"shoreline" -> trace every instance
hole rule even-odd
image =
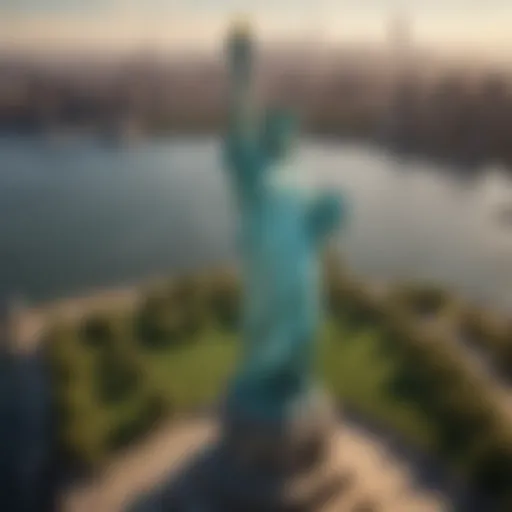
[[[85,315],[98,312],[110,312],[123,310],[128,311],[136,306],[146,290],[170,279],[162,277],[154,277],[129,284],[120,284],[116,286],[107,286],[89,290],[84,293],[47,300],[33,305],[15,304],[8,312],[10,325],[13,351],[17,353],[27,353],[34,352],[38,347],[41,340],[41,335],[53,321],[58,320],[73,322]]]
[[[148,290],[173,281],[174,275],[170,273],[166,275],[153,276],[128,283],[93,288],[74,295],[64,296],[26,305],[22,299],[20,304],[15,302],[9,309],[7,318],[10,326],[12,345],[14,352],[22,353],[33,352],[38,348],[42,333],[53,321],[58,320],[74,322],[81,317],[94,313],[128,311],[133,310]],[[417,283],[413,280],[396,281],[364,279],[360,276],[353,276],[364,285],[367,290],[377,298],[382,299],[390,289],[404,284]],[[451,291],[441,283],[432,283],[433,286],[444,290],[458,302],[473,304],[486,310],[496,310],[506,315],[510,309],[505,306],[499,307],[473,300],[456,291]],[[199,269],[191,273],[195,275],[203,275],[206,269]],[[206,272],[222,270],[223,266],[206,270]],[[429,284],[419,280],[418,284]]]
[[[392,157],[406,162],[413,161],[423,162],[438,167],[442,174],[467,179],[473,179],[483,174],[487,168],[496,164],[503,169],[507,177],[512,178],[512,163],[491,155],[473,157],[469,154],[462,152],[445,153],[429,149],[408,147],[385,140],[373,132],[362,134],[347,132],[339,132],[313,128],[303,129],[303,136],[311,140],[329,143],[363,145],[388,154]],[[0,138],[13,139],[30,139],[49,143],[85,139],[96,141],[100,145],[104,145],[121,148],[146,142],[155,141],[183,139],[195,139],[199,138],[217,140],[221,135],[220,130],[204,128],[206,129],[177,129],[149,131],[135,136],[106,137],[101,131],[93,130],[82,130],[57,132],[31,131],[18,133],[14,131],[0,131]]]

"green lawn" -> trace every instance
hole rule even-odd
[[[93,370],[99,356],[95,348],[85,348],[76,340],[68,338],[68,343],[77,343],[76,351],[67,351],[68,356],[73,353],[75,362],[71,381],[64,389],[68,411],[64,437],[81,459],[101,462],[108,453],[109,437],[115,430],[131,429],[130,424],[139,416],[149,397],[159,397],[167,410],[175,414],[188,411],[198,406],[213,403],[220,397],[236,364],[239,336],[210,327],[186,344],[164,349],[145,350],[131,340],[125,350],[134,352],[140,372],[138,388],[126,399],[110,405],[103,404],[95,394]],[[374,420],[395,428],[411,440],[427,447],[432,440],[432,433],[425,416],[412,404],[406,405],[391,392],[391,382],[397,371],[397,362],[380,347],[381,338],[378,330],[355,330],[339,321],[326,322],[318,342],[318,368],[319,378],[341,404],[348,404]]]
[[[349,329],[342,324],[332,322],[327,324],[319,345],[319,374],[335,397],[341,402],[351,406],[372,419],[394,428],[401,432],[409,439],[423,446],[429,446],[434,440],[432,429],[422,411],[412,403],[406,403],[392,392],[392,382],[398,370],[398,363],[391,354],[384,351],[381,346],[382,339],[378,329],[356,331]]]
[[[404,404],[391,391],[391,383],[397,371],[397,364],[390,354],[386,355],[380,346],[379,330],[355,331],[337,322],[327,322],[318,342],[318,368],[319,378],[340,402],[349,404],[376,420],[397,428],[416,442],[426,445],[431,442],[431,431],[423,414],[411,404]],[[192,344],[160,353],[147,354],[143,356],[146,375],[152,386],[164,395],[172,406],[179,411],[214,401],[220,396],[236,363],[238,342],[236,335],[229,335],[209,328]]]
[[[206,330],[188,345],[164,351],[146,352],[141,355],[145,374],[152,387],[167,398],[171,407],[178,411],[185,410],[212,402],[219,397],[235,365],[238,346],[236,336],[223,333],[213,328]]]
[[[220,398],[235,367],[239,345],[237,335],[215,327],[206,327],[194,338],[174,346],[151,349],[137,343],[130,333],[130,317],[116,320],[120,334],[116,339],[120,344],[118,354],[120,365],[127,358],[135,362],[139,373],[138,384],[128,398],[104,404],[97,393],[95,372],[103,349],[85,344],[80,340],[76,329],[67,331],[60,342],[54,341],[57,353],[68,369],[67,384],[60,387],[60,398],[66,405],[63,435],[66,442],[80,458],[90,462],[101,462],[107,457],[113,442],[111,438],[118,430],[121,437],[136,437],[146,428],[137,418],[146,415],[143,411],[149,400],[158,399],[165,413],[181,414],[199,406],[213,403]],[[391,384],[398,370],[398,362],[393,354],[383,349],[381,335],[377,328],[358,329],[341,319],[326,322],[318,340],[318,370],[319,378],[340,404],[346,404],[365,414],[371,419],[398,430],[413,442],[427,446],[433,441],[433,434],[426,417],[415,404],[407,404],[393,393]]]

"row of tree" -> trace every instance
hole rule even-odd
[[[459,326],[459,333],[465,343],[469,346],[475,349],[488,359],[493,368],[500,376],[505,378],[505,380],[512,381],[512,319],[498,315],[491,311],[489,311],[469,305],[464,308],[460,315]]]
[[[53,371],[54,386],[59,411],[60,439],[69,464],[82,469],[92,469],[103,462],[114,452],[126,446],[147,432],[161,418],[172,413],[172,404],[148,380],[144,364],[144,354],[160,354],[197,342],[199,333],[214,323],[219,329],[231,331],[237,327],[240,302],[238,283],[228,274],[220,274],[209,280],[185,278],[150,291],[134,313],[126,316],[109,313],[95,313],[84,318],[79,325],[57,325],[46,335]]]
[[[359,283],[347,281],[339,281],[330,287],[330,305],[335,316],[348,318],[362,328],[377,327],[381,333],[382,350],[399,362],[400,370],[393,381],[392,390],[401,401],[418,403],[436,432],[436,449],[440,455],[462,471],[471,485],[493,500],[500,511],[510,510],[512,495],[512,425],[502,412],[493,393],[478,376],[465,364],[460,352],[463,348],[456,344],[444,332],[424,328],[424,324],[418,320],[418,312],[431,315],[434,311],[442,312],[450,302],[447,294],[428,286],[423,289],[419,287],[401,287],[389,294],[386,299],[379,298]],[[412,302],[405,302],[404,297],[413,297]]]

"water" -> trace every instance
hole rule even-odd
[[[91,139],[69,140],[63,143],[29,139],[0,139],[0,296],[20,294],[34,301],[76,294],[99,287],[121,284],[188,268],[233,261],[235,217],[227,183],[219,163],[219,146],[215,139],[180,139],[148,141],[132,147],[109,147]],[[361,275],[373,278],[419,278],[439,281],[475,299],[487,301],[512,309],[512,233],[496,225],[494,208],[507,200],[511,185],[500,171],[491,169],[476,181],[464,182],[454,178],[455,174],[421,162],[401,164],[375,149],[364,146],[304,140],[300,148],[301,171],[317,185],[344,188],[353,204],[351,225],[340,243],[349,263]]]

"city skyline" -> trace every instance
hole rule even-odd
[[[193,3],[181,0],[91,0],[87,2],[76,0],[0,0],[0,45],[5,49],[44,50],[81,49],[106,50],[131,50],[146,44],[166,50],[192,47],[204,49],[220,45],[227,24],[236,13],[243,12],[251,17],[261,38],[316,38],[325,42],[340,43],[353,41],[375,43],[387,41],[389,24],[393,18],[401,14],[412,22],[415,39],[425,46],[471,54],[478,53],[502,57],[512,56],[512,34],[508,29],[512,21],[512,6],[501,0],[492,0],[485,3],[456,0],[421,2],[417,0],[399,2],[390,0],[348,0],[335,2],[331,0],[297,0],[273,6],[270,0],[260,0],[256,9],[248,0],[197,0]]]

